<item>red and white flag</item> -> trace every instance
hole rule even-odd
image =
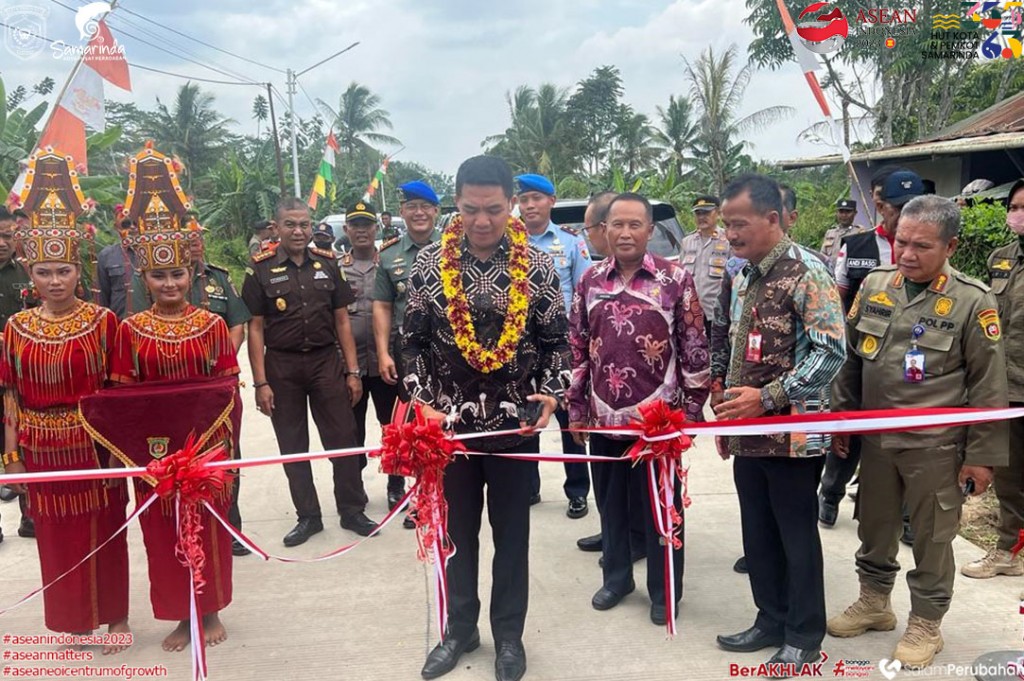
[[[127,91],[131,90],[129,70],[123,51],[115,42],[111,33],[104,21],[100,19],[95,33],[87,46],[84,56],[42,133],[37,146],[41,148],[49,146],[69,155],[87,171],[86,126],[97,131],[103,131],[105,127],[104,93],[103,82],[107,81]]]

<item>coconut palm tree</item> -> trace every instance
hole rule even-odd
[[[615,129],[616,145],[613,154],[613,162],[618,165],[624,167],[628,176],[635,177],[641,170],[651,167],[662,153],[656,143],[655,130],[650,124],[646,115],[633,112],[629,107],[624,107]]]
[[[753,67],[749,64],[735,70],[738,58],[736,45],[731,45],[723,55],[716,55],[711,46],[692,63],[684,58],[687,78],[690,83],[690,100],[698,117],[700,131],[695,145],[701,169],[710,188],[720,194],[742,154],[747,143],[738,140],[744,134],[764,128],[792,114],[795,109],[787,106],[774,106],[763,108],[741,117],[740,110],[744,102],[744,94],[753,73]]]
[[[697,140],[699,129],[698,122],[694,119],[692,106],[689,100],[681,96],[671,95],[667,109],[657,105],[656,109],[662,126],[654,130],[654,140],[663,148],[667,167],[673,169],[676,177],[682,177],[686,168],[692,165],[693,157],[693,148]]]
[[[523,85],[506,95],[512,125],[503,133],[486,138],[482,144],[490,152],[504,157],[517,172],[539,172],[549,175],[562,175],[572,170],[566,136],[566,113],[567,90],[545,82],[537,89]]]
[[[179,88],[172,109],[157,98],[157,109],[147,120],[147,133],[154,141],[157,149],[166,154],[176,155],[186,167],[186,186],[191,190],[194,180],[206,174],[222,156],[229,143],[230,136],[226,127],[235,121],[224,117],[213,108],[214,96],[201,90],[198,85],[189,82]]]
[[[337,110],[322,100],[317,100],[328,120],[333,121],[333,129],[342,152],[352,156],[369,152],[376,158],[377,153],[370,144],[399,145],[399,139],[378,131],[383,130],[392,130],[393,126],[388,111],[380,107],[380,97],[370,91],[367,87],[353,81],[340,96]]]

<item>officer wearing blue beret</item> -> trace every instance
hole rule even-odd
[[[517,194],[521,217],[529,233],[529,242],[552,257],[560,282],[560,287],[564,298],[566,315],[570,309],[573,293],[584,272],[591,266],[592,262],[584,238],[574,230],[554,224],[551,220],[551,211],[556,201],[556,192],[553,183],[547,177],[537,174],[525,174],[515,177],[518,187]],[[567,516],[574,519],[584,517],[588,512],[587,496],[590,490],[590,480],[586,463],[565,463],[566,481],[563,488],[568,500]],[[556,412],[556,417],[563,431],[562,436],[563,449],[564,453],[585,454],[586,450],[575,442],[570,433],[564,432],[568,425],[568,414],[563,408]],[[531,503],[537,503],[540,499],[540,481],[539,472],[534,476]]]

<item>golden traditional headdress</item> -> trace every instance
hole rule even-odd
[[[130,219],[137,227],[138,233],[125,236],[124,243],[135,250],[139,270],[165,269],[190,266],[191,262],[189,240],[200,238],[199,225],[189,214],[192,206],[182,189],[173,160],[154,150],[151,142],[147,142],[144,150],[129,160],[129,184],[123,218]]]
[[[80,240],[93,238],[92,230],[77,225],[78,217],[90,208],[90,202],[83,194],[73,158],[47,147],[35,151],[29,159],[25,182],[20,195],[21,206],[29,217],[29,225],[14,232],[18,250],[29,266],[41,262],[60,262],[80,264]]]

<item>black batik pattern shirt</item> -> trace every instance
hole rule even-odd
[[[551,258],[531,245],[529,249],[529,304],[526,326],[514,357],[498,370],[485,374],[470,366],[458,348],[446,312],[448,305],[440,275],[441,244],[435,243],[423,248],[413,267],[403,328],[403,361],[408,370],[404,384],[412,396],[453,417],[456,432],[465,433],[519,428],[519,408],[527,404],[526,396],[538,392],[561,398],[571,376],[567,318],[557,276]],[[490,259],[482,262],[470,253],[464,240],[461,259],[462,279],[478,341],[486,348],[494,348],[505,323],[511,280],[508,273],[509,243],[506,235]],[[466,441],[468,448],[484,451],[499,451],[516,447],[525,439],[517,435]]]

